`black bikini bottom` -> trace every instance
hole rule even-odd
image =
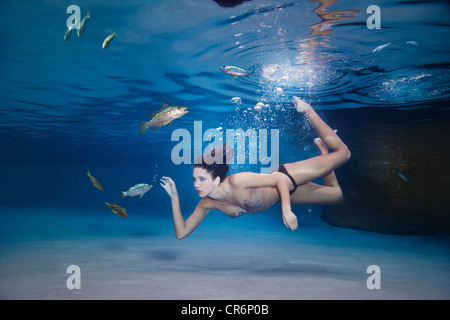
[[[284,165],[285,164],[280,164],[278,168],[278,172],[284,173],[285,175],[289,177],[289,178],[292,182],[294,187],[295,188],[288,193],[291,195],[295,192],[298,187],[297,183],[296,182],[293,178],[287,171]]]

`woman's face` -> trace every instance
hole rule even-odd
[[[203,168],[195,167],[193,171],[193,180],[194,186],[196,190],[200,197],[205,197],[209,195],[215,186],[214,181],[211,175],[207,170]]]

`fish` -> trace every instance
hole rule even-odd
[[[123,199],[127,196],[133,197],[139,195],[140,195],[139,199],[148,191],[154,186],[151,185],[142,183],[140,184],[136,184],[135,186],[131,187],[126,191],[125,192],[121,191],[122,197]]]
[[[153,111],[150,115],[150,120],[146,122],[140,120],[140,135],[143,135],[149,127],[154,131],[158,129],[164,125],[170,125],[175,119],[179,118],[188,113],[187,107],[183,106],[170,106],[166,103],[163,103],[162,108]]]
[[[415,46],[419,46],[419,43],[416,41],[406,41],[406,44],[414,45]]]
[[[222,66],[224,67],[220,67],[220,70],[234,77],[234,78],[239,77],[246,77],[254,73],[253,72],[253,71],[233,66]]]
[[[381,45],[377,47],[373,50],[373,52],[377,52],[380,51],[385,48],[391,44],[391,42],[389,42],[383,45]]]
[[[395,169],[400,177],[402,179],[406,182],[408,183],[412,183],[412,182],[409,176],[404,172],[395,167]]]
[[[90,179],[93,184],[93,186],[97,188],[102,191],[104,191],[103,187],[98,180],[91,175],[89,171],[88,170],[87,175],[88,175]]]
[[[102,49],[106,49],[109,45],[112,40],[116,35],[116,33],[114,33],[106,37],[102,45]]]
[[[128,217],[126,209],[123,208],[118,205],[113,203],[114,204],[110,204],[106,202],[105,201],[106,206],[111,209],[112,212],[115,213],[115,216],[121,216],[125,218]]]
[[[89,17],[90,19],[90,13],[86,8],[85,14],[80,24],[80,28],[77,30],[77,34],[79,38],[80,37],[84,34],[86,27],[86,22]]]
[[[73,18],[72,23],[65,33],[64,37],[64,41],[68,40],[70,37],[72,32],[75,27],[76,23],[76,19],[74,19]]]

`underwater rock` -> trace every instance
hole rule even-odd
[[[445,106],[437,103],[430,108],[410,110],[371,108],[329,111],[325,112],[326,120],[332,128],[339,128],[339,134],[352,152],[351,160],[335,171],[344,194],[344,201],[338,205],[324,206],[321,219],[334,226],[364,230],[388,234],[413,235],[450,235],[450,219],[448,215],[450,206],[450,150],[447,145],[450,140],[450,110],[444,110]]]

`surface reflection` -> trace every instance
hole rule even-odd
[[[251,0],[214,0],[219,6],[224,7],[234,7],[243,3],[244,2],[249,1]]]
[[[312,31],[312,34],[325,37],[331,32],[331,28],[334,23],[354,19],[360,11],[356,9],[342,10],[329,11],[326,9],[339,1],[337,0],[309,0],[312,2],[318,2],[319,6],[313,11],[323,20],[309,27]]]
[[[332,27],[334,23],[355,19],[360,11],[356,9],[340,10],[329,11],[328,8],[338,2],[338,0],[309,0],[312,2],[318,2],[319,6],[312,11],[319,16],[321,21],[308,27],[312,30],[310,36],[298,41],[298,46],[297,48],[299,53],[296,59],[297,66],[303,67],[302,73],[305,79],[302,83],[301,87],[313,88],[316,84],[325,82],[329,83],[333,79],[340,76],[339,72],[328,67],[328,63],[342,58],[331,50],[321,50],[324,48],[332,49],[329,40],[331,36]]]

